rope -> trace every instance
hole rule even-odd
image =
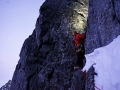
[[[82,73],[84,77],[90,84],[92,86],[99,90],[100,90],[100,89],[87,79],[86,75],[83,73]]]
[[[95,85],[95,84],[89,81],[84,73],[82,72],[83,75],[86,81],[87,80],[90,84],[90,85],[94,87],[99,90],[101,90],[96,86]],[[74,90],[75,90],[74,84],[73,86]],[[83,48],[83,47],[82,46],[82,48]]]

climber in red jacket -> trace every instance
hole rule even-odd
[[[81,70],[83,67],[83,61],[85,52],[84,51],[84,47],[83,43],[84,45],[84,40],[86,36],[85,32],[84,34],[80,34],[75,31],[73,31],[73,35],[75,36],[74,40],[76,47],[77,57],[77,61],[76,59],[74,70],[75,68],[75,70],[80,68]]]

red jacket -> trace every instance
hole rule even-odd
[[[75,37],[74,41],[76,46],[83,43],[83,42],[85,38],[86,34],[81,34],[77,33],[75,36]]]

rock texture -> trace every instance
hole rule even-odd
[[[89,0],[89,6],[88,15],[87,30],[85,44],[85,53],[88,54],[94,51],[94,49],[110,44],[113,40],[114,39],[119,35],[120,35],[120,7],[119,9],[120,5],[120,1],[118,0]],[[89,71],[86,75],[88,76],[88,80],[90,80],[93,84],[94,82],[94,75],[96,75],[95,71],[94,73],[94,68],[90,70]],[[86,90],[92,90],[95,89],[91,87],[88,81],[86,81]]]
[[[46,0],[44,4],[41,6],[40,11],[40,15],[38,18],[36,22],[36,27],[31,35],[25,41],[21,50],[20,55],[20,59],[16,67],[16,69],[14,73],[11,86],[11,90],[72,90],[75,88],[79,90],[85,87],[85,83],[82,83],[81,78],[85,82],[83,79],[82,73],[79,71],[75,73],[74,72],[74,64],[76,57],[76,52],[73,40],[73,37],[71,31],[76,30],[80,33],[84,33],[86,29],[86,25],[88,10],[88,1],[86,0]],[[75,83],[78,78],[80,82]],[[76,88],[76,85],[80,85],[78,86]]]
[[[6,84],[1,87],[0,90],[10,90],[11,84],[11,80],[9,80]]]
[[[119,34],[120,36],[120,7],[119,9],[120,5],[120,1],[118,0],[98,0],[100,1],[96,0],[89,0],[90,4],[89,2],[89,12],[87,28],[88,28],[87,30],[87,34],[85,47],[86,49],[86,53],[90,53],[94,51],[93,50],[99,47],[101,47],[107,45],[111,42],[112,42],[114,38],[116,38]]]
[[[86,30],[87,11],[88,7],[88,1],[86,0],[46,0],[45,2],[40,9],[40,15],[37,20],[36,25],[36,27],[31,35],[25,41],[21,50],[20,55],[20,59],[16,67],[16,69],[14,73],[12,81],[11,90],[94,90],[94,86],[89,83],[90,82],[94,83],[94,75],[96,75],[95,71],[94,73],[94,69],[92,66],[90,69],[86,74],[80,71],[81,70],[75,71],[73,70],[74,64],[75,58],[76,60],[76,55],[73,41],[73,37],[71,33],[73,30],[77,30],[80,33],[84,33]],[[85,52],[86,54],[90,53],[95,49],[99,47],[104,46],[108,44],[115,38],[120,34],[120,1],[118,0],[89,0],[89,8],[88,17],[86,38],[85,43]],[[84,79],[84,75],[87,76],[87,79]]]

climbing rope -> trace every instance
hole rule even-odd
[[[96,86],[94,85],[96,84],[94,84],[87,79],[86,75],[82,72],[83,75],[86,81],[87,80],[90,84],[90,85],[94,87],[99,90],[101,90]]]

